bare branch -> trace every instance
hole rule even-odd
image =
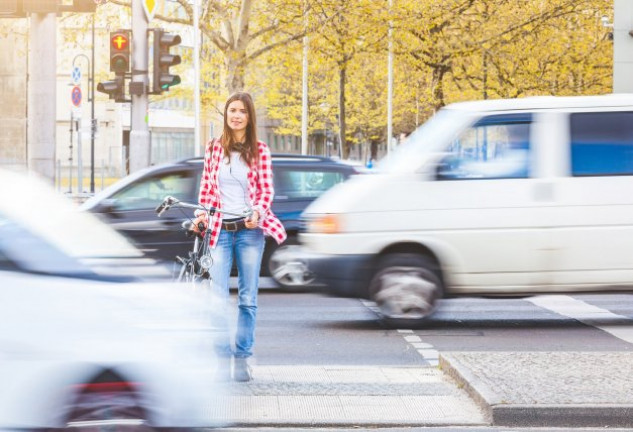
[[[279,46],[284,45],[302,38],[303,37],[302,33],[297,35],[294,35],[284,39],[263,47],[253,52],[244,58],[240,63],[243,67],[244,62],[252,60],[269,51]]]
[[[208,28],[203,28],[202,31],[207,37],[221,52],[225,53],[231,45],[223,37],[219,31],[211,30],[206,29]]]

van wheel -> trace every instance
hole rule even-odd
[[[386,321],[395,325],[404,325],[417,323],[433,313],[438,299],[442,296],[443,288],[436,263],[428,257],[411,253],[393,253],[382,258],[379,262],[377,270],[370,283],[369,291],[372,300],[376,302],[381,314]]]

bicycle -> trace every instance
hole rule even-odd
[[[194,228],[194,221],[189,215],[187,219],[183,221],[182,226],[187,237],[194,237],[194,242],[192,250],[188,254],[188,258],[177,256],[176,259],[180,264],[180,269],[176,278],[176,282],[186,282],[196,284],[202,281],[209,281],[210,277],[209,270],[213,264],[213,260],[210,253],[210,240],[211,230],[206,229],[203,223],[199,222],[196,231]],[[166,196],[162,202],[155,210],[158,217],[172,208],[180,208],[184,215],[184,209],[202,210],[206,213],[207,221],[211,221],[211,216],[220,210],[214,207],[205,207],[199,204],[190,203],[181,201],[171,196]],[[249,217],[252,213],[252,209],[241,213],[237,213],[226,211],[222,211],[223,214],[237,217]]]

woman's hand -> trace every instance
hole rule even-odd
[[[253,211],[253,212],[250,217],[246,218],[245,220],[245,224],[246,228],[251,229],[253,229],[258,228],[259,216],[259,215],[258,211]]]
[[[193,224],[193,231],[196,233],[201,233],[201,231],[199,228],[199,223],[202,223],[204,227],[204,230],[206,230],[208,223],[207,219],[206,214],[201,214],[194,219]]]

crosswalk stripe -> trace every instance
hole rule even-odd
[[[434,349],[433,345],[423,342],[421,338],[415,334],[413,330],[409,329],[396,329],[397,333],[401,335],[407,344],[415,348],[419,355],[432,366],[437,366],[439,363],[439,352]],[[361,303],[370,310],[380,316],[380,312],[375,302],[363,299],[361,299]]]
[[[629,343],[633,343],[633,321],[629,318],[621,315],[615,314],[607,310],[587,303],[567,295],[548,295],[544,296],[537,296],[527,299],[527,300],[536,305],[567,317],[575,319],[585,324],[595,327]],[[629,321],[632,325],[626,325],[621,323]],[[617,321],[617,324],[609,324],[610,321]]]

